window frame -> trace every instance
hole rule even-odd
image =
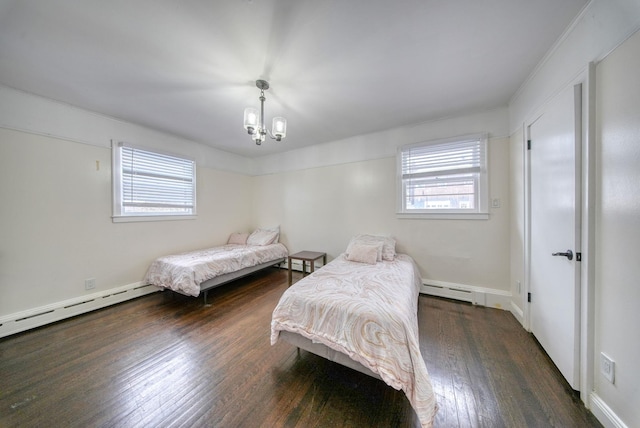
[[[169,152],[120,141],[112,141],[112,222],[133,222],[156,221],[179,220],[188,220],[197,218],[196,202],[197,200],[196,191],[196,160],[190,157]],[[123,173],[122,148],[127,148],[170,158],[174,158],[178,161],[182,162],[186,161],[192,165],[191,183],[192,187],[191,192],[192,196],[191,213],[168,212],[146,213],[136,213],[126,212],[123,199],[124,195],[123,188]]]
[[[397,218],[416,219],[488,219],[489,217],[488,138],[487,133],[479,133],[409,144],[398,147],[396,156],[397,162],[396,172],[397,178],[397,191],[396,212]],[[475,209],[449,209],[445,208],[411,209],[406,208],[406,184],[410,179],[403,176],[403,155],[412,149],[451,145],[454,149],[457,142],[461,145],[476,141],[480,150],[478,167],[473,167],[478,171],[471,171],[467,168],[460,168],[447,170],[440,174],[433,176],[433,180],[438,180],[438,177],[442,177],[442,182],[449,182],[464,174],[471,175],[474,185]]]

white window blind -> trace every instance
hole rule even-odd
[[[195,216],[195,162],[191,159],[138,147],[119,142],[114,145],[113,149],[114,181],[114,218],[119,217],[136,216],[140,217],[151,216]]]
[[[399,186],[399,213],[486,213],[488,206],[486,143],[486,135],[474,135],[414,144],[401,147],[398,152]]]

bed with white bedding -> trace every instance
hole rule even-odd
[[[299,347],[368,374],[372,374],[394,388],[404,392],[417,414],[423,427],[431,427],[437,407],[429,376],[419,346],[417,316],[417,305],[421,279],[415,263],[409,255],[395,254],[395,240],[393,244],[393,257],[377,260],[375,246],[365,244],[353,246],[353,239],[347,251],[317,271],[299,281],[284,292],[273,313],[271,327],[271,343],[275,344],[281,338]],[[368,256],[358,257],[364,246]]]
[[[145,284],[150,284],[183,294],[197,297],[203,292],[206,305],[207,292],[211,289],[262,269],[282,263],[288,255],[288,249],[282,244],[277,242],[279,230],[274,234],[272,229],[258,229],[251,234],[231,234],[227,244],[205,249],[161,257],[152,262],[143,280]]]

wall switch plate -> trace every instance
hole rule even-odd
[[[501,200],[498,198],[493,198],[491,202],[492,208],[500,208],[501,204]]]
[[[90,290],[95,288],[95,278],[90,278],[85,280],[85,290]]]
[[[601,353],[600,360],[600,370],[603,376],[613,384],[615,380],[615,363],[613,360],[603,353]]]

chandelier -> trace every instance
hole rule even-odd
[[[269,89],[269,83],[264,80],[256,80],[256,87],[260,89],[260,113],[257,109],[249,107],[244,110],[244,127],[251,136],[257,145],[261,145],[268,133],[270,138],[280,141],[286,136],[286,131],[287,123],[285,118],[281,117],[274,117],[272,121],[272,128],[270,132],[266,126],[264,120],[264,103],[266,99],[264,93],[265,90]]]

